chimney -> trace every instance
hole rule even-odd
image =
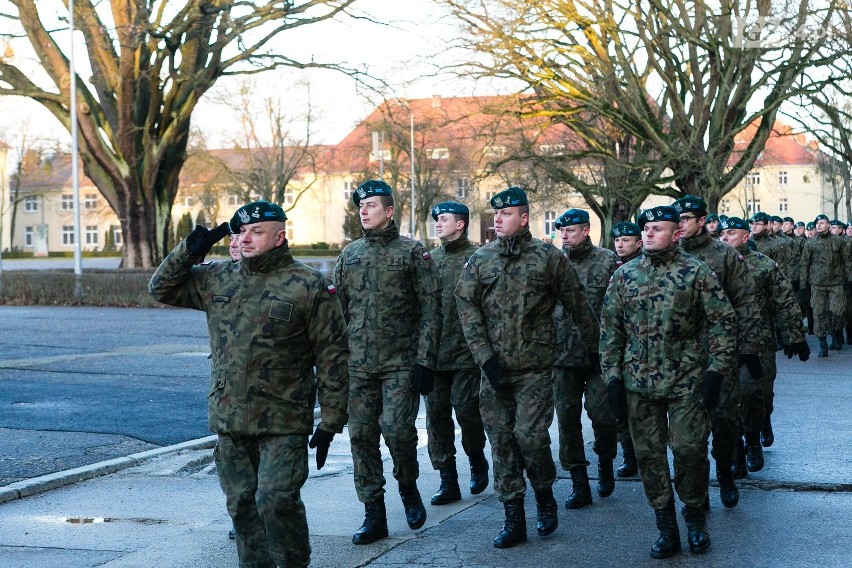
[[[441,95],[433,95],[432,98],[432,108],[441,108]]]

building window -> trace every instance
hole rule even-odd
[[[238,196],[234,194],[232,194],[228,196],[228,205],[232,207],[237,207],[238,205]]]
[[[730,203],[728,199],[722,199],[720,203],[720,212],[724,214],[728,214],[730,211]]]
[[[788,172],[786,171],[780,171],[778,175],[778,179],[779,185],[786,186],[788,183]]]
[[[113,238],[114,242],[117,246],[122,244],[122,231],[120,227],[121,226],[113,226],[112,231],[113,229]]]
[[[72,211],[74,202],[73,201],[73,195],[67,195],[63,194],[61,197],[60,207],[62,211]]]
[[[760,184],[760,171],[754,171],[748,173],[746,177],[746,184],[751,186],[755,186]]]
[[[38,196],[28,196],[24,198],[24,212],[38,212]]]
[[[747,202],[747,208],[749,215],[753,214],[760,211],[760,207],[761,207],[759,199],[748,199]]]
[[[354,181],[344,181],[344,189],[343,193],[345,202],[351,199],[354,188]]]
[[[193,198],[192,196],[188,196],[184,198],[183,203],[185,207],[192,207],[193,205]]]
[[[788,199],[786,198],[781,198],[779,202],[779,212],[787,212],[788,210]]]
[[[97,194],[85,194],[84,196],[83,205],[85,209],[90,210],[96,209],[98,205],[98,201]]]
[[[290,205],[294,204],[295,194],[292,188],[288,185],[284,190],[283,199],[284,204]]]
[[[505,146],[486,146],[483,150],[483,155],[487,157],[502,157],[505,153]]]
[[[33,247],[34,230],[34,226],[25,226],[24,235],[24,243],[25,247]]]
[[[74,229],[73,225],[62,225],[62,244],[68,246],[74,245]]]
[[[456,197],[462,199],[467,198],[470,187],[470,182],[469,178],[463,177],[457,178],[457,183],[456,187],[457,189],[456,193]]]
[[[86,225],[85,230],[85,245],[98,245],[98,225]]]
[[[565,146],[564,144],[559,144],[547,145],[543,144],[539,146],[540,154],[547,156],[555,156],[564,154]]]
[[[546,236],[550,237],[551,235],[555,235],[555,231],[556,211],[547,211],[544,215],[544,232]]]
[[[428,151],[432,160],[449,160],[449,149],[445,148],[435,148]]]
[[[285,226],[286,230],[286,237],[289,242],[293,242],[295,235],[294,227],[292,221],[288,221]]]

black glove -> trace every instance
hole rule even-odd
[[[784,345],[783,348],[783,353],[788,357],[786,358],[791,359],[795,353],[796,352],[795,348],[791,345]]]
[[[703,404],[708,411],[712,411],[717,405],[719,400],[723,379],[723,375],[714,371],[706,371],[704,374],[701,388],[703,399]]]
[[[434,371],[420,364],[415,364],[414,373],[414,390],[423,395],[427,395],[433,390],[434,384]]]
[[[754,379],[760,379],[763,375],[762,367],[758,356],[754,354],[740,354],[738,358],[738,367],[746,366],[750,375]]]
[[[499,390],[501,387],[502,370],[496,357],[492,357],[485,362],[483,366],[483,370],[489,382],[494,390]]]
[[[594,374],[599,374],[601,371],[601,361],[599,352],[590,350],[588,353],[588,357],[590,361],[591,365],[591,369]]]
[[[809,346],[805,340],[801,342],[793,343],[790,347],[791,353],[787,358],[792,358],[793,353],[799,356],[800,361],[804,362],[808,360],[810,356],[810,350]]]
[[[626,389],[623,381],[617,379],[607,383],[607,397],[612,412],[617,421],[626,421],[628,412],[627,409]]]
[[[309,448],[317,448],[316,455],[317,470],[322,469],[326,461],[328,454],[330,444],[336,434],[321,429],[318,425],[315,431],[309,442]]]
[[[228,223],[223,223],[211,230],[201,225],[196,225],[195,229],[186,237],[186,245],[188,250],[194,255],[204,255],[209,252],[213,245],[230,233],[230,231]]]

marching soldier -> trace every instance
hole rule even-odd
[[[718,215],[714,213],[710,213],[706,218],[705,227],[710,236],[715,239],[719,239],[719,225],[720,219]]]

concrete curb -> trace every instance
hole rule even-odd
[[[0,488],[0,504],[105,475],[136,466],[161,456],[185,450],[196,450],[215,447],[217,435],[211,435],[206,437],[192,440],[164,447],[131,454],[125,457],[117,458],[17,482]]]

